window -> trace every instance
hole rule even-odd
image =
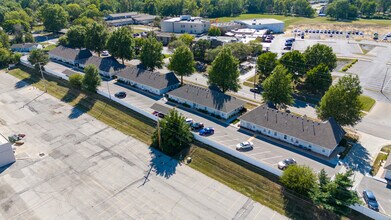
[[[269,129],[268,134],[270,134],[271,133]]]
[[[277,136],[277,132],[274,132],[274,135]]]
[[[287,139],[287,135],[284,135],[284,139],[286,140]]]
[[[266,133],[266,129],[264,129],[265,134]]]
[[[312,148],[312,146],[310,145],[307,147]]]
[[[294,140],[295,139],[291,138],[291,142],[294,142]]]
[[[295,142],[295,143],[299,143],[297,139]]]
[[[323,152],[325,152],[324,148],[322,151]]]

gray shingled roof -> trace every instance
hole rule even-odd
[[[92,54],[89,50],[85,49],[77,49],[61,46],[59,46],[49,51],[49,54],[64,58],[64,59],[71,60],[75,61],[80,59],[84,59],[92,56]]]
[[[100,57],[92,56],[85,59],[81,59],[77,61],[77,63],[82,64],[86,66],[91,64],[97,67],[99,70],[104,71],[109,73],[113,73],[118,71],[124,69],[126,66],[119,63],[115,58],[111,57],[106,57],[102,58]]]
[[[110,24],[115,24],[127,21],[132,21],[133,22],[134,21],[133,18],[123,18],[125,19],[121,19],[109,20],[105,21]]]
[[[129,66],[125,69],[124,69],[117,73],[117,77],[122,77],[120,78],[128,79],[135,82],[158,89],[163,89],[168,87],[169,86],[174,85],[179,83],[179,81],[175,74],[171,72],[165,74],[161,74],[157,72],[154,72],[140,68],[136,66]]]
[[[29,48],[34,46],[38,46],[38,43],[24,43],[22,44],[13,44],[11,47],[11,49],[20,48]]]
[[[239,107],[244,106],[245,102],[241,100],[218,91],[211,90],[209,89],[187,84],[179,88],[168,93],[168,95],[172,95],[198,104],[204,106],[221,111],[222,112],[229,113],[236,109],[241,108]]]
[[[139,14],[136,12],[129,12],[125,13],[119,13],[109,14],[109,16],[114,17],[112,18],[126,16],[128,17],[133,16]]]
[[[303,117],[299,117],[295,115],[269,108],[265,105],[262,105],[240,117],[241,120],[253,123],[287,135],[292,136],[297,138],[329,149],[333,149],[337,146],[344,136],[345,132],[342,127],[337,124],[335,120],[331,118],[325,122],[316,122],[309,119],[305,116]]]

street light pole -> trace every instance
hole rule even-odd
[[[38,63],[40,70],[41,76],[44,81],[45,85],[44,84],[45,88],[45,92],[47,92],[47,83],[44,77],[42,69],[41,62],[38,62]]]

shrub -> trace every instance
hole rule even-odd
[[[84,76],[81,74],[77,74],[79,73],[75,74],[74,74],[69,77],[69,82],[70,86],[77,89],[81,89],[82,83]]]

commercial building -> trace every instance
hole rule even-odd
[[[235,29],[239,29],[243,27],[243,25],[235,22],[220,22],[218,23],[213,23],[210,25],[218,28],[219,28],[222,34],[224,34],[230,31]]]
[[[210,27],[210,21],[206,20],[204,20],[200,17],[192,17],[189,15],[182,15],[179,17],[171,18],[161,21],[161,32],[178,33],[200,34],[204,33],[208,32],[208,31]]]
[[[59,61],[73,65],[76,65],[76,62],[81,59],[85,59],[91,57],[92,53],[87,49],[77,49],[61,46],[59,46],[55,48],[48,52],[50,58],[54,60]]]
[[[158,95],[162,95],[166,93],[179,87],[180,82],[173,72],[171,72],[164,74],[143,69],[136,66],[129,66],[122,70],[117,73],[118,81],[138,88],[145,91]]]
[[[33,50],[39,49],[43,49],[42,45],[41,45],[37,43],[25,43],[21,44],[14,44],[11,46],[11,50],[14,52],[31,52]]]
[[[160,32],[155,32],[156,38],[159,42],[160,42],[165,46],[166,46],[172,41],[176,38],[180,36],[182,34],[178,34],[162,32],[158,31]]]
[[[0,167],[2,167],[10,164],[16,161],[15,158],[15,156],[13,152],[12,145],[6,138],[1,135],[0,136]]]
[[[307,116],[301,117],[274,109],[267,107],[267,105],[262,105],[240,117],[240,127],[245,128],[288,143],[311,151],[329,157],[336,148],[345,135],[345,132],[340,125],[337,124],[335,120],[331,118],[325,122],[316,122],[306,117]]]
[[[111,26],[115,26],[115,27],[128,25],[137,24],[148,24],[153,22],[156,17],[157,16],[142,13],[134,12],[126,12],[128,13],[123,13],[109,14],[105,19],[107,24]]]
[[[192,108],[203,111],[207,112],[212,115],[225,119],[228,119],[238,114],[244,107],[245,102],[241,100],[218,91],[200,87],[193,85],[189,85],[187,84],[179,88],[168,93],[168,98],[173,101],[190,106]]]
[[[235,20],[234,22],[242,25],[246,27],[246,28],[260,30],[267,29],[273,32],[274,33],[282,33],[284,30],[284,22],[274,19],[252,19],[248,20]]]

